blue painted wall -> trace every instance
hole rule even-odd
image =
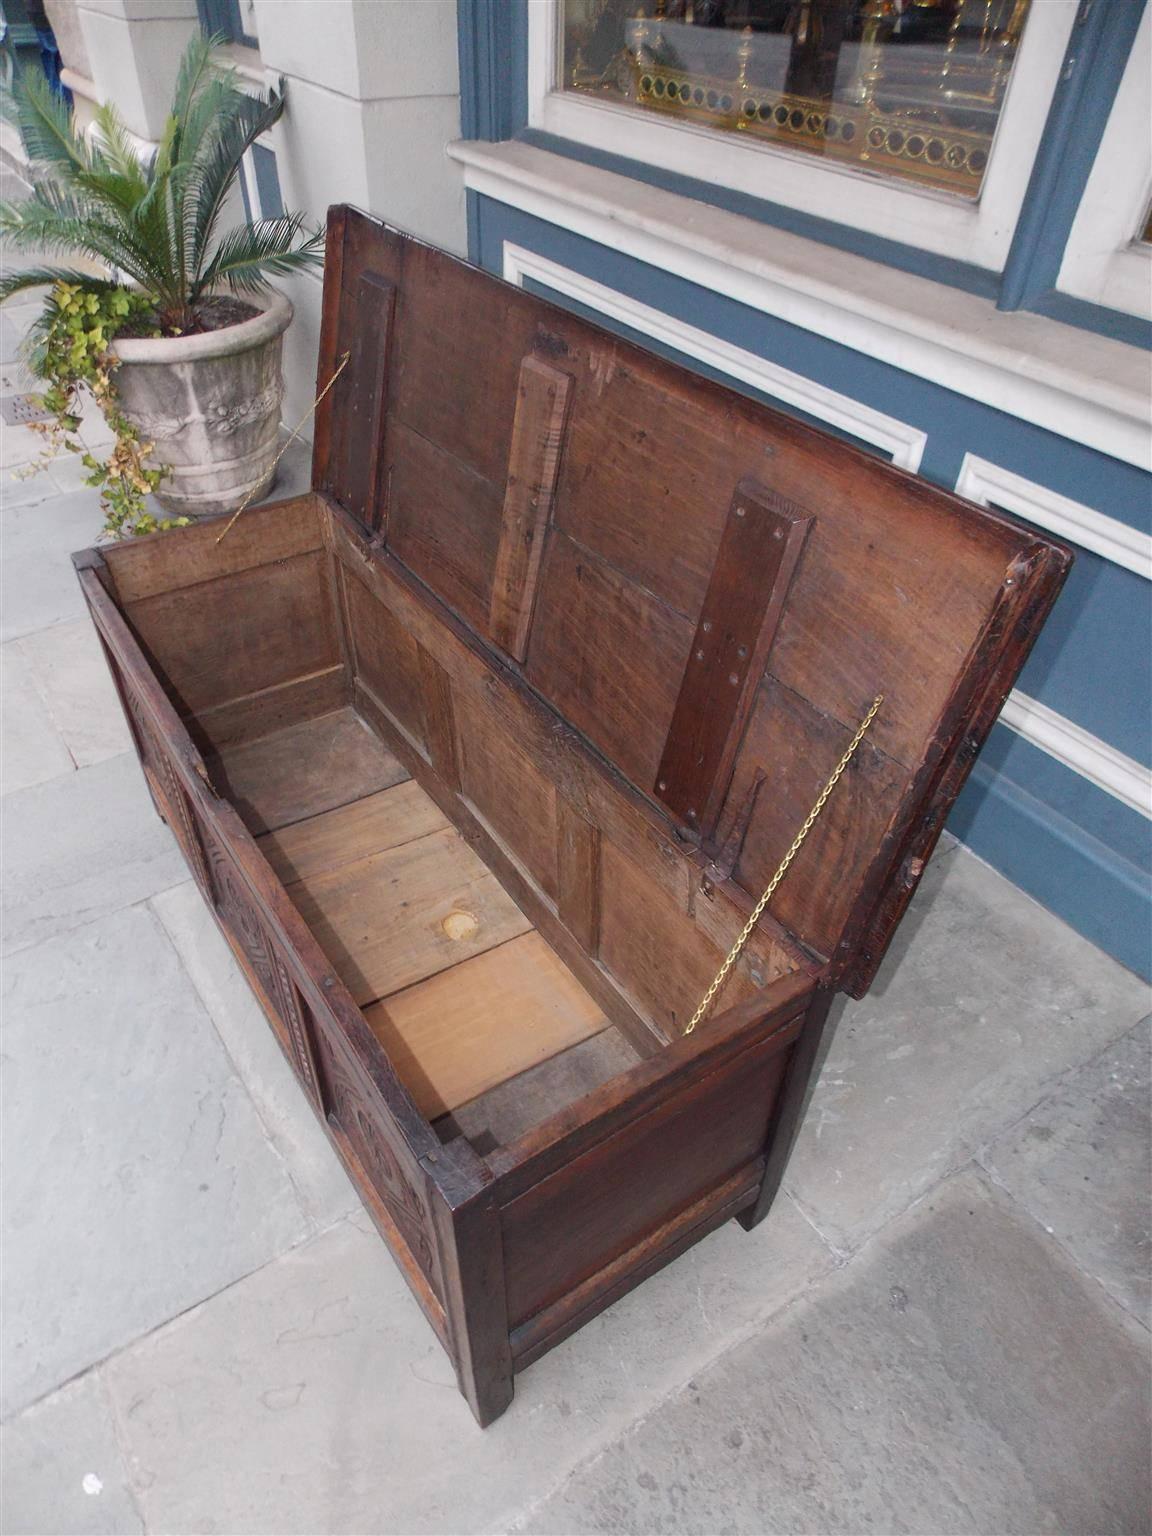
[[[469,194],[469,239],[473,259],[500,273],[505,240],[523,247],[921,429],[928,435],[920,473],[951,489],[967,451],[1143,531],[1152,531],[1152,477],[1130,466],[683,280],[495,201]],[[1152,823],[1007,728],[997,726],[952,816],[951,829],[983,857],[1117,958],[1147,976],[1152,970]],[[845,232],[804,226],[761,204],[738,209],[764,222],[844,245],[953,285],[985,291],[1003,305],[1053,309],[1051,284],[1145,0],[1114,0],[1087,8],[1068,55],[1073,64],[1054,103],[1021,227],[1002,278],[972,273]],[[1021,689],[1140,763],[1152,762],[1152,583],[1083,549],[1020,682]],[[526,33],[523,0],[461,0],[465,24],[488,27],[488,63],[464,80],[482,105],[471,119],[476,137],[524,136]],[[1146,328],[1083,304],[1075,320],[1135,344],[1147,344]],[[1078,112],[1089,148],[1069,154],[1066,126]],[[733,206],[730,196],[705,187],[689,194]],[[656,181],[652,171],[624,162],[611,166]],[[502,51],[492,47],[493,5],[498,12]],[[582,150],[549,142],[547,147],[586,157]]]

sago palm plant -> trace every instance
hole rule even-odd
[[[252,95],[241,88],[235,71],[216,66],[212,52],[221,39],[196,37],[184,53],[162,138],[153,154],[142,160],[115,107],[101,106],[87,135],[80,132],[70,111],[40,75],[17,78],[7,110],[17,122],[33,165],[33,193],[20,203],[0,203],[0,240],[8,253],[26,251],[53,258],[86,257],[88,270],[43,264],[0,274],[0,302],[23,289],[50,285],[40,317],[31,329],[26,355],[31,370],[46,386],[43,399],[51,420],[34,425],[46,438],[46,452],[26,472],[42,468],[61,449],[81,454],[91,485],[101,490],[106,532],[115,537],[172,526],[149,509],[148,496],[165,482],[166,468],[149,462],[153,449],[121,407],[114,377],[118,361],[113,345],[118,337],[178,337],[235,323],[250,312],[214,298],[225,288],[237,293],[267,289],[272,278],[321,263],[323,236],[306,229],[300,213],[222,229],[244,155],[283,113],[283,94]],[[87,448],[79,436],[84,398],[94,400],[114,434],[114,447],[104,459]]]
[[[280,118],[285,100],[278,91],[256,96],[241,89],[235,71],[218,67],[211,56],[220,39],[197,37],[190,43],[181,62],[173,101],[158,148],[142,162],[118,113],[110,104],[98,109],[91,132],[81,135],[70,111],[42,77],[28,74],[14,82],[12,106],[34,169],[33,194],[21,203],[0,203],[0,237],[10,249],[92,259],[108,268],[107,279],[60,266],[42,265],[0,275],[0,302],[23,288],[63,282],[85,288],[131,287],[146,301],[159,333],[176,336],[198,329],[201,309],[212,290],[254,291],[267,288],[271,279],[321,262],[323,234],[306,230],[301,213],[220,229],[246,151]]]

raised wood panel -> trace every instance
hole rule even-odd
[[[870,862],[909,784],[909,772],[877,750],[868,733],[772,899],[770,911],[792,931],[802,933],[821,954],[831,954],[847,921]],[[818,713],[805,701],[769,678],[763,687],[735,770],[732,801],[738,802],[761,763],[772,761],[773,777],[760,794],[746,834],[736,873],[742,884],[756,896],[765,887],[850,741],[854,730]]]
[[[637,785],[652,786],[677,698],[678,684],[691,647],[693,625],[556,530],[550,541],[526,673],[547,699]]]
[[[451,827],[290,885],[288,893],[357,1003],[366,1005],[528,931],[532,926],[456,830]]]
[[[126,606],[177,588],[215,580],[277,560],[285,560],[322,547],[322,511],[311,494],[267,506],[250,507],[229,527],[228,517],[200,521],[182,530],[180,539],[172,539],[162,532],[108,545],[103,552],[114,579],[118,599]]]
[[[414,1157],[373,1080],[337,1030],[323,1020],[315,1035],[317,1066],[328,1111],[349,1143],[363,1172],[381,1203],[396,1235],[438,1299],[444,1296],[443,1262],[432,1219],[432,1198],[426,1173]]]
[[[509,1319],[515,1328],[609,1264],[644,1236],[761,1154],[788,1053],[772,1040],[745,1052],[732,1063],[698,1082],[683,1084],[670,1102],[638,1118],[529,1189],[501,1212]]]
[[[503,486],[478,476],[460,457],[413,431],[401,422],[394,422],[388,436],[391,465],[388,541],[390,550],[478,630],[486,630],[500,535]]]
[[[407,250],[404,295],[400,318],[392,408],[397,419],[426,441],[448,451],[477,476],[498,488],[502,499],[512,435],[520,361],[534,349],[538,312],[528,296],[509,286],[497,285],[478,295],[475,273],[430,248],[414,245]]]
[[[679,907],[608,840],[601,840],[600,960],[646,1014],[671,1036],[681,1033],[726,955]],[[720,1005],[727,1006],[754,995],[769,978],[766,967],[759,965],[754,947],[737,962],[724,989]]]
[[[605,1016],[538,933],[530,932],[455,966],[367,1008],[364,1015],[423,1113],[432,1119],[447,1113],[608,1027]]]
[[[491,712],[465,690],[457,690],[455,698],[461,791],[522,865],[529,870],[548,896],[555,899],[557,892],[556,863],[557,816],[555,788],[505,732],[490,730]]]
[[[921,757],[960,673],[979,639],[1008,571],[1013,549],[996,526],[976,528],[960,517],[948,518],[935,491],[915,488],[885,466],[838,462],[835,455],[790,452],[783,442],[772,460],[771,488],[816,514],[802,563],[776,638],[769,669],[780,681],[843,724],[855,726],[877,694],[885,693],[887,704],[871,730],[875,744],[897,761],[914,768]]]
[[[142,644],[163,675],[181,712],[195,712],[340,664],[341,656],[330,590],[326,577],[326,554],[320,549],[212,580],[147,597],[127,606],[127,614]]]
[[[601,862],[601,832],[578,808],[562,796],[557,801],[558,820],[556,853],[557,867],[558,909],[562,920],[589,956],[596,957],[599,953],[602,873]]]
[[[389,709],[412,738],[420,743],[425,739],[418,648],[411,635],[395,619],[390,611],[375,598],[356,575],[341,566],[339,575],[343,586],[351,650],[355,669],[371,692]]]
[[[746,451],[743,459],[735,457],[730,423],[701,398],[693,380],[653,367],[655,359],[640,359],[624,344],[599,334],[590,345],[592,383],[578,394],[578,408],[573,410],[554,517],[555,525],[694,623],[705,592],[734,487],[743,474],[762,478],[771,468],[763,451]]]
[[[388,284],[399,288],[405,263],[405,244],[396,238],[380,240],[371,226],[358,217],[346,217],[339,231],[331,231],[325,261],[331,264],[331,280],[326,277],[317,376],[317,395],[325,389],[345,355],[349,362],[317,408],[313,483],[346,504],[355,489],[355,476],[371,463],[372,450],[380,442],[378,433],[370,441],[364,411],[369,391],[391,377],[394,352],[391,322],[382,335],[381,319],[392,320],[387,301]],[[384,360],[386,371],[381,370],[381,352],[389,354]]]

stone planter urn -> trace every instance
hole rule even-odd
[[[293,307],[285,296],[273,294],[255,301],[262,304],[261,313],[241,323],[201,334],[172,338],[120,339],[112,349],[121,362],[114,376],[120,407],[146,442],[154,443],[150,463],[170,469],[155,496],[168,515],[196,518],[234,511],[246,498],[259,499],[273,484],[282,395],[282,337],[293,316]]]

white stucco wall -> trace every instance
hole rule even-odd
[[[247,72],[287,87],[287,111],[272,135],[284,206],[302,210],[321,225],[331,204],[345,200],[458,253],[467,249],[462,169],[446,156],[446,145],[460,135],[456,0],[243,0],[245,26],[254,26],[260,48],[228,50]],[[76,0],[96,99],[115,102],[130,129],[144,141],[155,141],[161,133],[182,50],[198,24],[195,0]],[[282,284],[298,311],[285,343],[285,421],[294,426],[314,397],[321,294],[320,279],[303,276]]]
[[[195,0],[78,0],[77,12],[93,83],[101,100],[114,102],[131,131],[144,140],[155,141],[160,136],[176,78],[180,56],[188,40],[198,26]]]
[[[462,170],[446,157],[446,144],[459,136],[459,89],[455,0],[264,0],[254,0],[261,60],[270,77],[285,79],[289,107],[273,138],[285,207],[302,209],[321,223],[330,204],[346,200],[446,248],[462,253],[467,248]],[[285,342],[286,420],[293,426],[313,399],[320,302],[320,281],[301,277],[285,286],[297,308],[297,319]]]

